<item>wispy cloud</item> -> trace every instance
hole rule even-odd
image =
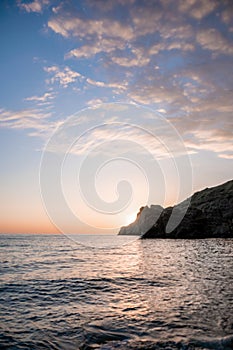
[[[169,134],[159,135],[161,130],[157,130],[157,135],[145,129],[129,125],[122,125],[113,122],[95,129],[90,130],[79,138],[78,142],[74,144],[72,149],[69,149],[71,153],[79,155],[94,156],[98,154],[107,154],[112,156],[120,154],[122,156],[129,153],[136,154],[143,154],[156,159],[170,158],[181,155],[180,150],[177,144],[177,139]],[[62,137],[60,142],[54,150],[59,152],[62,142]],[[66,134],[66,139],[70,139],[69,138]]]
[[[67,66],[63,68],[56,65],[54,66],[44,67],[44,69],[50,76],[50,78],[46,80],[48,84],[53,84],[57,82],[64,88],[67,88],[71,84],[75,83],[78,81],[87,86],[92,86],[100,88],[106,88],[113,89],[114,92],[117,93],[125,91],[127,88],[127,81],[115,82],[109,82],[109,83],[102,81],[95,80],[85,76],[73,70]],[[32,99],[31,100],[37,101],[45,99],[51,99],[56,96],[52,93],[46,93],[44,96],[40,97],[35,96],[30,98],[26,100]]]
[[[232,41],[230,41],[223,37],[219,31],[214,28],[208,28],[210,29],[206,29],[200,30],[197,34],[197,42],[201,45],[203,49],[206,49],[212,51],[216,53],[226,54],[233,55],[233,46]]]
[[[229,159],[229,160],[233,159],[233,152],[229,153],[231,152],[228,153],[228,152],[224,153],[220,153],[219,156],[220,158]]]
[[[223,10],[221,14],[221,18],[224,23],[228,26],[229,26],[229,31],[232,32],[233,30],[233,7],[231,6],[227,7],[229,8]]]
[[[204,113],[202,108],[200,108],[201,112],[194,111],[193,113],[185,118],[181,117],[173,118],[172,122],[185,141],[186,146],[190,149],[197,150],[208,150],[216,153],[220,157],[230,158],[232,153],[233,127],[233,122],[232,117],[233,105],[230,113],[221,113],[221,118],[218,110],[214,112],[214,106],[209,106],[205,108],[209,108]]]
[[[24,99],[24,100],[29,102],[36,103],[37,106],[44,106],[52,104],[52,103],[56,96],[55,92],[45,92],[43,95],[39,96],[31,96]]]
[[[125,10],[128,11],[127,21],[117,18],[112,11],[115,5],[111,1],[103,9],[99,6],[101,2],[97,5],[90,1],[87,1],[87,6],[94,7],[98,10],[94,18],[83,17],[77,10],[72,11],[63,4],[55,13],[55,16],[48,21],[48,27],[55,32],[66,38],[75,38],[79,44],[78,47],[73,49],[66,53],[65,58],[88,59],[101,53],[101,62],[106,63],[106,69],[116,66],[126,68],[125,73],[129,73],[128,69],[138,69],[139,71],[134,73],[134,77],[140,74],[140,69],[150,67],[157,59],[159,55],[165,55],[173,51],[179,52],[180,55],[191,53],[190,59],[196,58],[195,51],[200,55],[200,48],[204,51],[208,50],[211,53],[220,53],[226,55],[232,55],[232,46],[230,41],[225,37],[224,33],[210,27],[199,25],[197,30],[188,20],[184,15],[184,13],[195,20],[199,21],[212,13],[220,5],[215,1],[205,0],[179,0],[176,8],[169,2],[163,2],[140,4],[127,8],[126,2],[119,3],[122,6],[126,6]],[[222,10],[223,18],[228,20],[224,10]],[[105,11],[109,12],[109,18],[106,17]],[[148,76],[147,72],[143,73]]]
[[[99,98],[95,98],[97,99],[92,99],[87,102],[87,105],[91,107],[95,107],[100,105],[104,103],[104,100]]]
[[[18,0],[18,5],[19,7],[27,12],[34,12],[41,13],[46,6],[49,5],[50,1],[51,0],[35,0],[30,2],[26,2],[21,0]]]
[[[189,137],[186,141],[187,146],[191,149],[196,150],[202,150],[211,151],[215,153],[221,158],[229,158],[233,157],[232,147],[232,143],[230,138],[229,140],[229,134],[224,136],[214,130],[202,130],[198,129],[200,130],[193,131],[192,136]],[[233,133],[231,133],[231,138],[233,137]]]
[[[216,0],[179,0],[178,3],[178,7],[181,12],[194,18],[198,20],[200,20],[211,13],[217,6],[218,4]]]
[[[59,67],[55,65],[47,67],[45,67],[44,68],[44,70],[51,75],[51,78],[46,80],[48,81],[46,82],[53,84],[56,82],[58,82],[62,87],[67,88],[68,86],[69,85],[77,81],[78,77],[80,79],[82,79],[82,75],[68,67],[67,66],[62,69]]]
[[[83,45],[80,47],[72,50],[64,56],[66,57],[64,58],[73,58],[71,57],[78,58],[89,58],[98,54],[102,52],[109,53],[116,50],[116,48],[119,50],[123,50],[125,46],[124,40],[117,38],[104,38],[100,40],[95,40],[91,41],[87,44]]]
[[[233,110],[232,81],[231,77],[233,52],[231,33],[233,27],[231,2],[227,0],[222,2],[215,0],[190,0],[164,1],[104,0],[81,2],[79,7],[73,0],[53,5],[47,24],[47,28],[69,42],[68,48],[64,55],[66,66],[55,64],[44,68],[48,75],[47,83],[64,88],[87,92],[94,91],[95,96],[89,97],[89,106],[95,106],[103,101],[108,102],[108,92],[120,99],[151,106],[167,116],[185,139],[189,149],[208,149],[229,157],[231,118]],[[28,12],[41,12],[51,4],[48,0],[36,0],[29,2],[18,1],[19,6]],[[38,104],[51,102],[55,96],[50,91],[41,96],[31,96],[25,100]],[[141,136],[132,134],[132,139]],[[72,67],[68,66],[72,59]]]
[[[52,112],[45,113],[43,110],[37,109],[24,109],[15,111],[2,109],[0,111],[0,127],[3,128],[13,129],[26,130],[29,136],[38,136],[44,138],[46,138],[52,133],[59,123],[59,122],[55,121],[51,121]]]
[[[121,91],[123,92],[124,91],[127,89],[127,84],[126,82],[118,83],[107,83],[100,81],[96,81],[92,79],[88,78],[87,77],[86,81],[88,84],[99,87],[104,88],[110,88],[115,90],[116,91],[120,90]]]
[[[61,10],[60,16],[54,17],[48,21],[48,27],[54,31],[55,33],[60,34],[65,37],[69,37],[70,36],[82,38],[86,37],[96,35],[100,38],[104,36],[116,38],[123,38],[126,40],[131,40],[134,36],[133,30],[131,26],[125,25],[120,22],[104,18],[100,20],[83,19],[73,15],[67,16],[66,14],[62,15],[63,12]]]
[[[134,57],[126,56],[111,56],[111,60],[114,64],[115,63],[120,66],[127,67],[139,67],[147,65],[150,61],[150,58],[144,54],[143,50],[137,49],[133,49],[132,51],[131,49],[132,55]]]

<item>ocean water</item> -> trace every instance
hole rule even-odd
[[[76,243],[62,235],[0,235],[1,261],[1,286],[0,349],[70,349],[74,350],[99,349],[105,350],[116,349],[184,349],[209,349],[226,350],[233,349],[233,239],[181,240],[137,240],[122,246],[126,237],[110,237],[115,247],[95,248]],[[95,236],[91,240],[97,245],[103,238]]]

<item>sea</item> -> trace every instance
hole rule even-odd
[[[19,350],[49,349],[80,350],[142,349],[193,350],[207,349],[228,350],[233,349],[233,239],[173,240],[167,239],[141,240],[134,237],[114,236],[85,236],[74,240],[64,235],[25,234],[20,235],[1,234],[0,239],[0,255],[1,261],[0,284],[0,349]]]

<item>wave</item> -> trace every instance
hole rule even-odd
[[[120,341],[114,340],[109,340],[109,337],[104,340],[103,334],[99,337],[99,341],[101,339],[102,344],[98,343],[98,339],[95,339],[94,344],[87,344],[87,342],[84,342],[79,349],[82,350],[91,350],[95,349],[102,350],[115,350],[113,349],[123,350],[184,350],[233,350],[233,335],[231,335],[219,338],[206,340],[193,340],[187,343],[182,341],[174,342],[176,341],[160,341],[156,342],[152,341],[145,341],[128,339],[124,339]]]
[[[192,341],[194,345],[195,345],[202,349],[204,348],[208,349],[225,350],[233,350],[233,335],[228,335],[228,336],[217,338],[209,340],[204,340]]]
[[[46,339],[34,341],[15,342],[12,338],[6,337],[1,343],[1,349],[6,350],[6,349],[23,350],[21,349],[39,350],[43,349],[50,350],[113,350],[174,350],[233,350],[233,335],[211,340],[194,340],[187,343],[180,341],[177,342],[173,341],[144,341],[128,339],[118,339],[122,336],[119,332],[118,334],[109,334],[107,337],[103,334],[99,334],[99,337],[94,338],[89,334],[86,340],[78,343],[73,339],[68,339],[61,341],[57,339]]]

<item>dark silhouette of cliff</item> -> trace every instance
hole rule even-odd
[[[233,238],[233,179],[223,184],[194,193],[190,198],[173,207],[161,208],[160,212],[156,211],[153,224],[153,212],[150,211],[150,228],[146,230],[142,231],[141,228],[146,228],[145,222],[148,214],[143,216],[144,209],[140,208],[136,221],[132,224],[119,230],[121,234],[140,234],[142,239],[151,238],[188,238],[192,239],[201,238]],[[148,212],[150,208],[145,207]],[[135,233],[130,233],[132,231]]]
[[[189,199],[181,203],[174,207],[170,207],[163,210],[159,218],[151,228],[146,233],[142,235],[142,238],[193,238],[191,239],[200,238],[228,238],[233,237],[233,179],[221,185],[214,187],[205,189],[201,191],[194,193],[193,196]],[[172,212],[173,210],[175,214],[174,217],[179,216],[184,212],[185,214],[181,222],[171,231],[169,231],[167,225]],[[191,200],[187,210],[188,200]]]

